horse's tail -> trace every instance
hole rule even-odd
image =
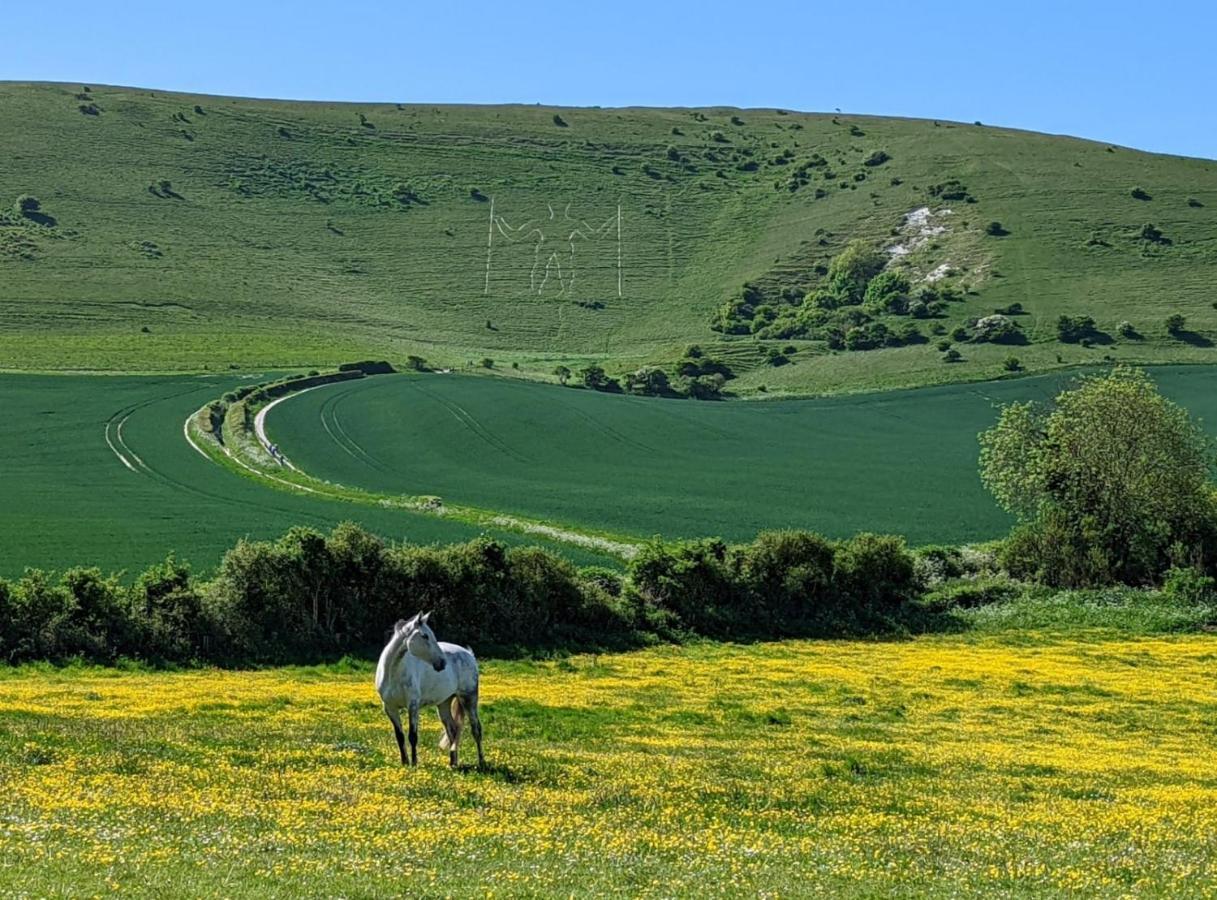
[[[464,714],[464,710],[458,697],[454,696],[451,700],[451,714],[454,725],[454,733],[458,737],[462,729]],[[446,728],[440,738],[439,746],[441,750],[452,750],[453,743],[448,734]]]

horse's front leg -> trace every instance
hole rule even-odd
[[[410,748],[410,765],[417,767],[417,750],[419,719],[419,703],[412,701],[409,706],[408,733]]]
[[[402,731],[399,712],[395,711],[391,712],[386,708],[386,713],[392,723],[402,765],[406,765],[407,761],[405,750],[405,736]]]

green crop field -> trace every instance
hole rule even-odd
[[[344,520],[355,520],[387,538],[422,543],[462,541],[474,537],[481,530],[461,523],[402,510],[385,510],[275,490],[237,476],[195,452],[183,437],[183,422],[197,407],[246,380],[233,377],[133,377],[0,375],[0,459],[0,576],[17,576],[26,566],[59,569],[73,565],[95,565],[105,570],[138,570],[172,553],[205,571],[214,567],[222,552],[242,537],[271,538],[297,524],[325,528]],[[562,551],[578,563],[604,562],[599,556],[573,547]],[[519,535],[495,533],[509,543],[520,543]]]
[[[914,543],[973,541],[1001,536],[1011,523],[979,483],[977,433],[995,423],[999,403],[1053,397],[1069,379],[1053,376],[821,399],[744,403],[700,403],[617,396],[499,379],[426,374],[372,378],[309,390],[277,404],[267,416],[267,432],[297,466],[322,479],[385,493],[436,494],[449,501],[634,535],[694,536],[715,535],[744,540],[764,529],[795,526],[839,537],[866,530],[904,534]],[[1163,390],[1212,426],[1217,426],[1217,367],[1171,367],[1153,371]]]
[[[755,336],[712,332],[711,317],[749,281],[771,306],[823,284],[823,266],[853,238],[887,250],[916,287],[939,273],[958,297],[934,324],[948,330],[1017,301],[1025,344],[1015,350],[1025,370],[1036,371],[1114,359],[1145,362],[1210,361],[1217,320],[1211,286],[1217,278],[1217,164],[1060,137],[961,123],[795,113],[769,109],[586,109],[273,102],[79,85],[3,83],[0,94],[0,368],[150,371],[319,366],[362,355],[400,359],[412,352],[440,365],[463,365],[487,356],[533,377],[548,377],[555,364],[602,360],[613,375],[647,363],[671,364],[689,342],[729,357],[739,376],[734,390],[806,393],[981,379],[999,374],[1010,347],[968,344],[959,364],[944,366],[933,341],[890,349],[835,353],[821,339],[799,339],[792,365],[765,367]],[[1093,316],[1097,326],[1093,346],[1057,343],[1054,321],[1062,313]],[[18,195],[36,196],[42,211],[25,215],[11,210]],[[1162,323],[1172,312],[1186,316],[1187,329],[1170,336]],[[1117,333],[1126,320],[1136,337]]]

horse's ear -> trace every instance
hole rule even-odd
[[[422,614],[421,619],[421,624],[427,624],[431,616],[433,611],[429,611],[424,614]]]

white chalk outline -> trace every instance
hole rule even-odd
[[[572,289],[577,276],[576,257],[576,240],[594,240],[616,232],[617,254],[617,297],[623,297],[622,207],[617,203],[616,212],[597,227],[590,224],[584,219],[572,218],[569,211],[574,202],[568,202],[564,209],[562,221],[574,225],[564,240],[570,250],[566,254],[568,261],[565,273],[562,264],[562,256],[558,250],[552,250],[542,263],[543,249],[549,239],[544,230],[531,218],[514,228],[503,215],[495,213],[495,198],[491,196],[486,265],[483,296],[489,296],[494,237],[496,229],[504,240],[514,244],[535,236],[534,260],[530,273],[530,292],[541,295],[550,279],[551,270],[555,272],[560,288],[558,292],[561,297]],[[557,218],[552,203],[547,203],[548,219],[551,223]],[[543,274],[539,286],[537,282],[539,272]]]

